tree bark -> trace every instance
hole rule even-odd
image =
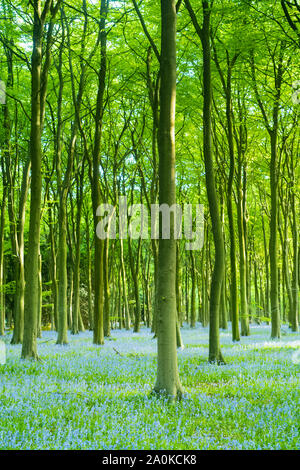
[[[93,340],[94,344],[100,345],[104,344],[103,305],[104,300],[103,295],[103,267],[104,245],[103,240],[99,239],[96,234],[96,230],[99,219],[97,215],[97,209],[102,201],[100,183],[100,160],[103,119],[104,107],[104,98],[106,78],[107,62],[106,52],[107,42],[107,33],[105,29],[109,4],[109,0],[101,0],[99,29],[100,41],[100,69],[98,75],[98,86],[95,117],[95,128],[93,154],[92,169],[92,177],[91,181],[92,189],[92,196],[93,214],[95,238],[94,259],[94,331]]]
[[[176,241],[174,237],[174,216],[170,215],[170,239],[161,239],[161,213],[160,216],[160,226],[158,274],[157,309],[157,376],[154,391],[159,394],[163,393],[175,400],[183,394],[179,376],[177,360],[176,323],[177,319],[176,304]],[[161,0],[161,71],[160,106],[159,135],[159,204],[166,204],[170,207],[176,203],[175,180],[175,120],[176,86],[176,5],[175,0]]]
[[[215,250],[215,257],[210,290],[209,321],[209,362],[223,364],[224,360],[221,352],[219,335],[220,302],[222,285],[224,273],[224,242],[220,217],[219,212],[219,206],[216,188],[214,167],[213,162],[211,119],[212,97],[211,64],[211,53],[210,34],[211,2],[204,0],[202,1],[203,19],[202,29],[200,27],[189,0],[185,0],[185,3],[196,31],[202,43],[203,55],[203,146],[205,169],[205,175],[207,195],[211,219]]]
[[[38,359],[36,342],[37,332],[38,308],[39,299],[38,288],[38,277],[39,269],[38,264],[40,232],[40,220],[41,198],[42,185],[41,166],[41,76],[42,50],[43,24],[42,18],[41,0],[33,0],[34,13],[33,34],[33,50],[31,62],[31,120],[30,143],[31,177],[31,189],[30,212],[29,233],[28,248],[26,260],[26,280],[24,304],[24,334],[21,354],[23,359]]]

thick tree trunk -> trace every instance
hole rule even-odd
[[[45,110],[45,106],[47,91],[47,80],[50,64],[52,40],[52,34],[55,16],[60,5],[61,0],[57,0],[55,6],[50,2],[45,2],[43,11],[41,7],[41,0],[34,0],[31,2],[34,11],[33,30],[33,49],[31,61],[31,118],[30,141],[31,183],[30,215],[28,248],[26,260],[25,275],[26,281],[24,299],[24,332],[21,356],[24,359],[38,359],[36,340],[38,322],[39,304],[39,257],[40,235],[40,222],[42,183],[41,165],[42,161],[41,136],[43,125]],[[47,19],[50,10],[50,20],[48,24],[47,41],[45,51],[45,63],[42,71],[42,49],[44,25]]]
[[[31,189],[30,212],[29,233],[28,248],[26,260],[26,280],[24,304],[24,334],[21,354],[23,359],[38,359],[36,342],[39,298],[38,289],[38,283],[39,267],[38,259],[39,255],[40,223],[41,196],[42,186],[41,163],[41,72],[42,50],[43,23],[41,20],[41,4],[40,0],[34,0],[33,49],[31,64],[31,120],[30,143],[31,175]]]
[[[174,237],[174,217],[170,216],[170,239],[161,239],[161,213],[160,215],[160,227],[158,273],[157,309],[157,343],[158,347],[157,364],[157,377],[154,389],[155,393],[163,393],[174,399],[181,396],[182,392],[178,369],[177,359],[176,324],[177,320],[176,303],[176,241]],[[176,91],[176,0],[161,0],[161,17],[162,21],[161,32],[161,70],[159,137],[159,204],[166,204],[170,207],[176,203],[175,180],[175,113]]]
[[[104,98],[106,75],[107,62],[106,55],[107,34],[105,29],[109,0],[101,0],[99,29],[100,39],[100,54],[101,52],[100,69],[98,75],[98,86],[96,107],[95,120],[95,129],[93,155],[92,172],[92,200],[95,238],[94,261],[94,331],[93,340],[94,344],[100,345],[104,344],[103,305],[104,300],[103,297],[103,267],[104,245],[103,241],[96,236],[96,231],[99,220],[97,214],[97,210],[101,203],[100,174],[100,159],[102,131],[104,107]]]

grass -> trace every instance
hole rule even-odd
[[[113,341],[106,341],[105,346],[93,346],[90,331],[69,337],[69,346],[55,346],[56,333],[45,331],[37,349],[44,362],[25,362],[20,360],[20,346],[9,346],[10,334],[4,338],[7,348],[7,363],[0,366],[0,449],[190,449],[300,449],[299,414],[299,364],[292,360],[293,354],[300,346],[299,335],[286,330],[281,340],[270,341],[270,326],[251,326],[251,336],[242,338],[240,343],[232,343],[230,331],[221,332],[221,344],[227,365],[221,366],[208,364],[208,329],[198,326],[195,330],[186,326],[181,330],[186,349],[178,351],[180,374],[185,393],[182,400],[173,404],[150,394],[156,376],[156,342],[147,328],[138,333],[112,330]]]

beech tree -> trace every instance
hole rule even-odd
[[[24,303],[24,336],[22,346],[22,358],[26,359],[29,358],[37,359],[37,347],[36,342],[38,318],[38,307],[39,299],[38,290],[40,223],[41,209],[42,179],[41,168],[42,162],[41,135],[43,127],[48,74],[50,65],[50,57],[52,41],[53,22],[60,5],[60,0],[55,3],[51,0],[46,0],[42,6],[41,0],[34,0],[32,4],[33,8],[33,46],[31,64],[31,119],[30,142],[31,180],[30,217],[28,248],[26,262],[26,281]],[[42,50],[44,38],[44,28],[46,20],[50,20],[48,26],[46,54],[44,64],[42,64]]]
[[[175,122],[176,88],[176,7],[175,0],[161,0],[161,43],[160,66],[161,83],[160,88],[159,144],[159,205],[166,204],[170,207],[176,203],[175,180]],[[163,392],[174,398],[179,397],[182,393],[182,387],[180,382],[177,361],[176,338],[176,248],[174,215],[170,215],[170,239],[164,239],[162,235],[161,218],[160,214],[160,226],[158,276],[157,309],[157,343],[158,347],[157,368],[157,377],[154,391],[159,393]]]
[[[115,329],[125,329],[124,335],[146,333],[157,343],[157,374],[154,392],[180,398],[185,383],[183,373],[179,378],[177,350],[184,347],[184,329],[210,328],[206,354],[211,367],[224,364],[221,339],[230,329],[233,341],[243,341],[256,324],[268,324],[272,338],[279,338],[282,328],[299,330],[299,104],[297,51],[299,26],[297,2],[251,2],[244,0],[227,5],[219,0],[162,1],[157,5],[149,0],[116,2],[104,0],[98,2],[39,0],[30,2],[6,0],[0,3],[0,157],[0,335],[8,335],[12,345],[22,343],[22,359],[38,359],[37,342],[45,329],[53,329],[58,345],[72,342],[80,331],[88,330],[96,346],[114,340]],[[151,237],[149,224],[147,236],[134,239],[118,234],[123,215],[128,234],[133,218],[128,205],[143,204],[150,220],[151,205],[204,204],[203,248],[187,251],[185,238],[175,239],[173,211],[170,239]],[[105,218],[97,210],[102,203],[114,208],[115,238],[108,230],[106,239],[98,239],[97,228]],[[127,214],[120,209],[121,196],[128,198]]]
[[[203,52],[203,150],[205,166],[205,172],[207,195],[212,225],[215,250],[215,259],[210,291],[210,304],[209,308],[210,330],[209,353],[209,361],[214,362],[223,363],[224,361],[220,348],[219,335],[219,324],[221,295],[221,291],[224,273],[224,243],[219,210],[219,203],[216,190],[215,177],[212,149],[211,115],[212,103],[211,61],[211,45],[210,41],[211,25],[211,14],[212,2],[202,1],[202,6],[203,22],[201,28],[199,24],[194,11],[189,0],[184,1],[197,34],[201,40]]]

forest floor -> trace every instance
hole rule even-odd
[[[20,346],[9,346],[10,334],[3,338],[7,344],[7,363],[0,366],[0,449],[190,449],[300,449],[299,411],[300,334],[292,334],[285,325],[281,340],[270,341],[270,326],[251,326],[251,337],[242,337],[240,343],[232,343],[230,330],[221,333],[222,351],[227,364],[222,366],[208,364],[208,329],[198,325],[195,330],[184,325],[182,332],[185,349],[178,351],[180,374],[185,393],[182,400],[173,404],[150,395],[156,377],[156,343],[148,329],[142,328],[140,333],[112,330],[112,337],[102,346],[93,346],[91,331],[74,336],[69,335],[69,346],[55,346],[56,333],[43,330],[43,338],[38,340],[38,350],[43,362],[25,362],[20,360]]]

